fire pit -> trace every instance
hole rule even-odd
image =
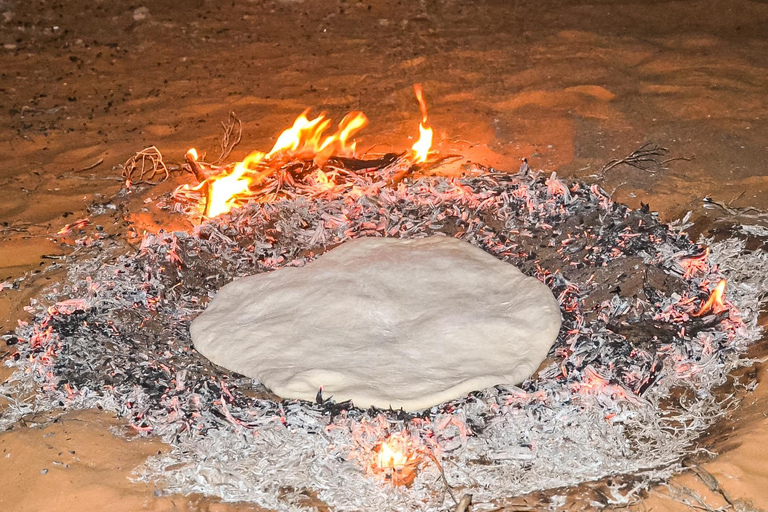
[[[102,407],[128,419],[135,430],[157,435],[174,447],[171,453],[150,459],[137,472],[137,479],[159,481],[168,492],[200,492],[283,510],[306,506],[308,493],[338,510],[443,510],[464,494],[473,494],[476,501],[492,501],[537,490],[561,488],[609,476],[633,475],[612,488],[614,503],[628,500],[647,484],[674,473],[697,439],[733,402],[715,395],[730,371],[742,364],[745,347],[760,336],[756,321],[761,291],[752,284],[765,259],[734,238],[705,247],[689,240],[683,223],[663,226],[647,208],[635,210],[613,202],[598,186],[563,182],[554,174],[538,174],[524,164],[517,175],[474,166],[475,174],[452,178],[426,175],[438,158],[420,149],[366,161],[322,150],[350,143],[345,131],[364,122],[357,115],[347,118],[327,146],[320,136],[251,157],[234,166],[214,167],[190,152],[186,159],[200,183],[180,188],[164,207],[203,220],[193,231],[148,233],[134,254],[110,250],[108,240],[90,240],[91,254],[70,263],[69,282],[48,298],[33,324],[20,326],[16,381],[5,386],[5,393],[16,393],[33,381],[42,389],[34,403],[12,406],[0,420],[6,426],[28,411],[57,407]],[[332,246],[363,236],[419,238],[438,233],[464,240],[547,284],[560,304],[564,324],[549,357],[534,376],[518,386],[495,386],[417,413],[372,408],[363,410],[319,396],[315,402],[277,399],[254,381],[216,367],[192,349],[188,325],[221,287],[236,277],[307,263]],[[304,118],[297,125],[325,122]],[[314,139],[310,157],[302,153]],[[228,197],[214,193],[225,185]],[[422,134],[428,129],[424,110]]]

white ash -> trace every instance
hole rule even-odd
[[[755,320],[765,296],[765,254],[745,251],[742,243],[732,240],[711,244],[710,264],[677,292],[649,288],[643,298],[613,293],[582,311],[585,302],[603,286],[589,276],[619,265],[661,272],[682,282],[681,260],[701,250],[678,233],[656,225],[640,229],[637,220],[653,224],[653,218],[612,204],[600,189],[520,176],[494,174],[459,180],[432,178],[354,198],[299,199],[246,207],[229,218],[204,224],[194,234],[172,233],[146,236],[140,253],[113,258],[111,252],[71,263],[69,284],[49,301],[83,300],[83,308],[40,313],[35,323],[18,329],[22,340],[14,381],[2,386],[2,393],[15,396],[34,381],[41,389],[32,404],[9,406],[0,418],[0,427],[39,407],[101,407],[128,419],[136,429],[158,435],[173,446],[169,454],[151,458],[136,471],[138,480],[159,482],[169,492],[198,492],[231,501],[249,501],[278,510],[312,509],[301,493],[308,490],[336,510],[443,510],[453,504],[434,464],[425,457],[413,487],[393,487],[367,471],[374,447],[390,433],[407,429],[414,444],[438,457],[454,493],[471,492],[477,502],[488,502],[537,490],[559,488],[614,475],[635,475],[641,483],[615,490],[616,501],[654,480],[664,479],[679,468],[681,458],[695,450],[695,440],[736,401],[719,399],[713,392],[742,363],[746,346],[762,334]],[[518,262],[552,289],[566,314],[565,326],[551,355],[554,362],[519,387],[494,387],[430,410],[426,417],[295,401],[276,402],[261,394],[256,383],[220,370],[189,350],[188,323],[215,291],[234,277],[286,265],[301,265],[323,248],[358,236],[421,237],[442,230],[458,236],[505,260]],[[706,296],[703,283],[729,278],[727,297],[742,314],[707,324],[690,316]],[[622,321],[657,318],[662,326],[700,325],[693,335],[665,334],[655,340],[614,333]],[[671,405],[660,406],[683,389],[691,390]],[[617,373],[609,363],[617,363],[625,373]],[[593,233],[580,235],[582,224]]]

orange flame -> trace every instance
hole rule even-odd
[[[726,286],[726,280],[722,279],[717,285],[713,291],[712,291],[707,300],[701,307],[698,312],[694,313],[693,316],[701,316],[711,310],[715,314],[719,313],[727,309],[724,303],[724,294]]]
[[[417,456],[413,453],[409,453],[409,440],[406,432],[392,435],[378,446],[376,450],[376,455],[375,468],[377,472],[382,473],[394,483],[398,485],[411,483],[415,477],[415,471],[418,460]]]
[[[422,117],[419,127],[420,136],[418,140],[412,147],[414,154],[414,158],[416,163],[426,162],[427,158],[432,145],[433,133],[432,128],[427,126],[427,110],[422,88],[420,84],[414,84],[414,91],[420,106]]]
[[[253,176],[253,169],[262,162],[289,152],[292,157],[305,158],[313,158],[316,165],[321,166],[334,154],[354,154],[356,144],[350,141],[355,134],[367,125],[369,119],[361,112],[354,112],[345,116],[340,123],[336,132],[323,138],[332,121],[322,114],[310,120],[306,111],[297,117],[292,126],[282,132],[269,153],[254,152],[237,164],[231,173],[213,177],[205,181],[207,201],[204,214],[208,217],[214,217],[228,212],[237,205],[237,199],[249,196],[249,187],[259,181],[264,174]],[[327,188],[333,188],[334,184],[323,174],[319,174],[318,179]],[[198,158],[197,151],[193,148],[186,153],[194,160]],[[184,186],[187,191],[192,187]]]
[[[245,194],[254,179],[245,175],[250,171],[250,167],[259,163],[266,156],[262,153],[258,152],[254,152],[247,156],[243,161],[238,163],[231,174],[216,177],[214,180],[210,181],[207,195],[208,201],[206,208],[205,215],[209,217],[213,217],[229,212],[232,208],[236,206],[236,199],[239,194]]]
[[[332,121],[324,113],[309,119],[309,109],[298,116],[290,127],[282,131],[268,153],[254,152],[243,161],[215,176],[207,176],[215,166],[206,166],[204,174],[196,163],[201,158],[194,147],[187,151],[186,158],[199,182],[197,186],[183,185],[175,191],[183,196],[187,192],[204,193],[206,198],[204,213],[206,217],[214,217],[228,212],[246,199],[260,194],[253,187],[270,173],[279,168],[289,159],[312,161],[319,168],[314,182],[321,192],[337,187],[332,177],[322,172],[323,165],[334,155],[355,156],[356,144],[352,138],[369,123],[368,119],[363,112],[351,112],[343,118],[334,132],[327,136]],[[423,116],[419,126],[420,138],[412,147],[414,163],[427,162],[432,143],[433,131],[428,125],[427,109],[421,86],[416,83],[414,90]]]
[[[408,461],[408,457],[395,446],[390,446],[390,442],[385,442],[380,445],[377,457],[377,462],[380,469],[390,469],[405,466]]]
[[[322,164],[333,154],[340,153],[345,154],[354,153],[355,145],[349,143],[350,138],[367,125],[369,119],[361,112],[353,112],[345,116],[339,124],[338,130],[332,135],[322,138],[332,122],[323,113],[311,120],[307,118],[308,110],[304,112],[298,116],[291,127],[283,131],[266,157],[270,158],[281,153],[291,153],[298,156],[323,157]]]

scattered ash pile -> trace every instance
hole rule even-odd
[[[688,240],[683,223],[669,228],[646,209],[634,210],[611,201],[597,186],[567,185],[554,176],[535,175],[526,169],[515,175],[492,172],[465,178],[428,177],[391,186],[377,173],[359,177],[355,189],[329,189],[271,203],[251,204],[198,226],[193,232],[147,234],[136,253],[113,258],[107,252],[70,265],[70,279],[32,324],[20,327],[16,377],[2,391],[15,398],[34,382],[40,390],[33,402],[16,402],[0,421],[7,428],[20,415],[48,407],[102,407],[128,419],[135,430],[157,435],[174,447],[171,453],[148,460],[137,472],[137,479],[159,481],[168,492],[199,492],[282,510],[310,508],[309,495],[339,510],[441,510],[454,505],[451,497],[472,492],[475,502],[489,502],[538,490],[561,488],[614,475],[633,475],[613,488],[607,502],[624,503],[650,482],[673,474],[701,434],[735,402],[715,394],[731,370],[743,364],[746,346],[761,335],[756,320],[765,289],[763,253],[749,253],[736,238],[706,248]],[[419,413],[357,409],[348,403],[281,401],[251,380],[215,367],[192,349],[188,326],[219,288],[236,277],[303,264],[344,241],[363,236],[422,237],[438,233],[462,238],[546,283],[560,302],[564,322],[559,338],[538,374],[520,386],[497,386]],[[375,467],[376,449],[391,435],[402,435],[412,453],[417,476],[409,486],[395,486]],[[725,302],[708,299],[723,278],[728,282]],[[183,205],[168,200],[168,209],[183,210]]]

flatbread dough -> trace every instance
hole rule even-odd
[[[325,398],[332,396],[338,402],[351,399],[356,407],[402,408],[407,411],[421,410],[497,384],[518,384],[533,373],[546,356],[559,331],[561,319],[557,301],[544,284],[466,242],[442,235],[423,239],[363,238],[342,244],[303,267],[289,267],[236,280],[221,289],[206,310],[190,325],[194,347],[213,363],[256,379],[281,397],[313,401],[322,386]]]

